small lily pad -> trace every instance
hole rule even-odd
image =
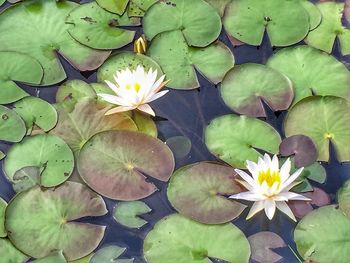
[[[216,40],[220,34],[222,25],[220,17],[213,7],[203,0],[193,0],[189,1],[183,0],[171,0],[167,1],[159,1],[150,8],[145,15],[143,21],[143,28],[146,36],[150,41],[157,35],[163,32],[178,30],[189,46],[205,47]]]
[[[9,240],[4,238],[0,238],[0,250],[1,260],[2,260],[7,263],[21,263],[25,262],[30,258],[24,254],[16,248],[14,246]]]
[[[120,247],[115,245],[111,245],[102,248],[97,251],[92,257],[89,262],[90,263],[132,263],[134,259],[118,259],[126,250],[126,248]]]
[[[68,179],[72,172],[74,167],[74,157],[72,152],[68,145],[63,140],[56,136],[43,134],[44,135],[38,135],[27,137],[20,143],[14,145],[8,152],[3,164],[3,169],[5,174],[10,181],[14,183],[14,176],[17,171],[24,167],[35,166],[43,170],[41,174],[41,180],[40,184],[45,187],[50,187],[59,185]]]
[[[59,251],[59,252],[54,253],[43,258],[32,261],[34,263],[67,263],[67,262],[62,252],[63,251]]]
[[[14,81],[35,85],[40,84],[43,77],[43,70],[41,64],[35,59],[27,55],[15,52],[1,51],[0,54],[1,67],[2,69],[0,73],[0,104],[6,104],[11,103],[29,95],[25,91],[20,88]]]
[[[271,109],[275,111],[287,110],[293,99],[293,89],[291,81],[286,77],[277,71],[266,66],[258,64],[248,63],[234,67],[228,72],[223,81],[220,89],[221,95],[226,105],[236,112],[242,114],[255,117],[266,117],[266,113],[264,108],[263,101],[268,104]]]
[[[175,159],[181,159],[187,156],[190,152],[192,147],[192,143],[190,139],[184,136],[173,136],[175,137],[170,137],[170,138],[165,141],[167,142],[165,142],[172,151],[174,155]]]
[[[156,186],[152,183],[146,181],[145,175],[165,182],[169,180],[174,168],[174,158],[170,150],[162,141],[142,133],[129,131],[107,131],[99,133],[94,136],[85,144],[80,152],[77,163],[79,173],[85,182],[93,189],[104,196],[112,199],[130,201],[147,197],[157,190]]]
[[[37,185],[41,186],[40,185],[41,178],[40,177],[41,173],[41,169],[39,167],[33,166],[27,166],[29,167],[24,167],[20,169],[14,174],[13,179],[13,187],[16,192],[21,192],[29,189]]]
[[[6,154],[2,151],[0,149],[0,160],[4,159],[6,156]]]
[[[84,4],[77,8],[72,10],[66,19],[66,23],[71,25],[68,31],[73,38],[79,42],[89,47],[97,49],[118,49],[132,42],[136,33],[130,30],[126,30],[120,27],[129,26],[135,26],[139,22],[132,18],[130,20],[126,13],[121,16],[109,12],[100,7],[95,1],[90,3]]]
[[[350,129],[350,102],[342,98],[330,96],[320,97],[322,96],[314,96],[312,97],[306,98],[297,103],[289,112],[285,120],[284,125],[285,134],[288,137],[301,134],[308,136],[314,141],[318,151],[318,161],[329,161],[329,143],[331,141],[335,148],[337,159],[342,162],[350,161],[350,149],[347,144],[350,140],[350,133],[346,132]]]
[[[7,235],[7,231],[6,231],[4,223],[5,223],[5,212],[7,205],[6,201],[4,200],[0,197],[0,238],[6,237]]]
[[[350,79],[350,73],[345,65],[332,56],[328,55],[323,52],[308,46],[298,46],[296,47],[283,49],[269,59],[267,65],[279,71],[287,76],[293,83],[294,91],[295,95],[293,105],[304,98],[315,94],[324,96],[326,95],[330,95],[342,97],[346,99],[350,99],[350,91],[349,87]]]
[[[317,162],[305,167],[298,179],[302,182],[293,188],[293,191],[300,192],[305,192],[312,191],[313,189],[312,185],[310,184],[310,180],[316,182],[321,183],[321,184],[325,182],[327,177],[327,174],[325,169],[320,163]],[[293,162],[292,164],[292,172],[296,171],[296,167],[295,169]]]
[[[241,231],[237,227],[230,223],[218,225],[208,225],[202,224],[184,217],[178,214],[173,214],[160,220],[148,234],[145,239],[143,249],[145,259],[149,263],[177,263],[181,262],[192,263],[205,263],[210,262],[209,257],[232,263],[248,263],[250,255],[250,249],[249,242]]]
[[[246,160],[257,161],[261,154],[258,150],[262,150],[270,153],[277,154],[279,145],[281,141],[279,133],[270,125],[260,120],[251,117],[234,115],[232,114],[219,117],[211,121],[211,122],[205,131],[205,142],[209,150],[219,158],[236,168],[245,168]]]
[[[339,209],[343,211],[347,216],[350,220],[350,181],[347,181],[339,191],[338,190],[337,196],[339,205]]]
[[[152,210],[148,205],[143,202],[139,201],[132,201],[128,202],[122,202],[118,203],[114,210],[114,219],[119,223],[127,227],[132,228],[140,228],[146,224],[147,224],[147,221],[139,217],[139,215],[145,214],[151,212]]]
[[[147,54],[155,60],[159,64],[166,75],[167,79],[170,80],[168,87],[178,89],[191,89],[198,88],[199,84],[195,69],[198,71],[211,82],[215,84],[221,82],[225,75],[234,65],[234,58],[229,48],[222,43],[218,41],[204,48],[189,47],[180,30],[161,33],[156,36],[153,40]]]
[[[26,129],[25,124],[21,117],[13,110],[12,110],[0,105],[0,140],[2,140],[12,142],[18,142],[22,140],[26,133]]]
[[[153,137],[157,138],[158,132],[157,127],[155,123],[150,116],[141,112],[137,111],[133,111],[130,117],[131,117],[135,124],[136,124],[138,131],[149,135]]]
[[[168,198],[173,207],[182,214],[187,217],[202,223],[209,224],[219,224],[228,222],[239,216],[246,207],[246,206],[227,198],[231,195],[242,191],[241,187],[235,182],[236,174],[232,168],[218,164],[202,162],[183,167],[178,170],[172,175],[167,192]]]
[[[16,247],[25,253],[33,257],[38,258],[46,257],[54,251],[62,250],[68,261],[78,259],[91,253],[99,244],[103,237],[105,229],[105,226],[74,222],[77,219],[89,216],[101,216],[107,213],[105,203],[101,197],[83,185],[71,182],[68,182],[56,188],[43,190],[39,187],[35,187],[19,194],[9,203],[6,212],[5,226],[8,232],[8,236]]]
[[[97,3],[103,8],[109,11],[110,12],[115,13],[121,15],[123,14],[129,2],[129,0],[96,0]]]
[[[22,99],[14,104],[14,109],[22,118],[25,121],[26,127],[29,131],[33,126],[34,124],[39,127],[46,132],[52,129],[56,125],[58,117],[55,108],[49,103],[39,98],[30,96],[31,97],[26,97]]]

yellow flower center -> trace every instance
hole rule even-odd
[[[261,186],[265,181],[267,183],[268,187],[272,187],[276,181],[277,182],[279,186],[281,182],[281,176],[279,172],[280,171],[275,171],[271,172],[270,168],[265,171],[260,171],[258,176],[258,180]]]
[[[138,93],[141,88],[141,85],[139,83],[135,83],[134,86],[135,91]]]

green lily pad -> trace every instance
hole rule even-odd
[[[344,9],[344,3],[328,2],[323,3],[318,3],[317,6],[321,12],[323,17],[321,23],[318,27],[311,31],[305,40],[305,42],[309,45],[327,52],[331,54],[336,38],[338,38],[340,45],[340,49],[343,55],[350,54],[350,29],[346,28],[342,25],[342,20]]]
[[[220,34],[222,25],[220,17],[213,7],[203,0],[193,0],[189,1],[183,0],[171,0],[167,1],[160,1],[152,6],[145,15],[143,21],[143,27],[146,37],[151,40],[160,33],[171,31],[179,31],[189,46],[205,47],[216,40]]]
[[[3,200],[0,196],[0,238],[6,237],[7,235],[7,231],[6,231],[4,223],[5,223],[5,210],[7,206],[7,204],[5,200]]]
[[[29,189],[37,185],[41,186],[40,185],[40,180],[41,172],[42,172],[40,168],[35,166],[27,166],[29,167],[24,167],[15,172],[15,173],[12,179],[13,179],[13,187],[16,192],[21,192]]]
[[[40,182],[42,186],[47,187],[57,186],[67,180],[73,171],[74,165],[74,157],[72,151],[63,140],[56,136],[43,134],[44,135],[38,135],[27,137],[20,143],[14,145],[8,152],[3,164],[3,169],[5,174],[10,181],[14,183],[14,175],[20,168],[31,166],[36,166],[42,169],[41,178]]]
[[[59,251],[43,258],[35,260],[32,262],[39,263],[67,263],[67,262],[62,252],[63,251]]]
[[[305,46],[296,47],[283,49],[269,59],[267,65],[279,71],[287,76],[293,83],[295,97],[294,98],[293,105],[304,98],[314,94],[323,96],[330,95],[342,97],[346,99],[350,99],[350,91],[349,87],[350,79],[350,73],[346,66],[335,58],[311,47]]]
[[[322,20],[322,16],[321,12],[316,5],[311,2],[308,0],[300,0],[303,6],[308,13],[309,14],[310,30],[312,30],[319,26]]]
[[[109,108],[99,109],[95,101],[89,99],[85,99],[78,102],[75,106],[74,110],[70,112],[63,108],[58,108],[59,120],[55,128],[50,133],[60,137],[69,145],[75,154],[78,154],[83,145],[94,135],[102,131],[113,130],[132,130],[136,131],[137,127],[130,117],[122,114],[104,115]]]
[[[14,246],[9,240],[4,238],[0,238],[0,253],[2,257],[1,260],[2,260],[7,263],[22,263],[29,259],[29,257],[24,254],[16,248]]]
[[[195,70],[196,69],[211,82],[215,84],[221,82],[225,75],[234,65],[234,58],[229,48],[219,41],[203,48],[188,47],[185,39],[180,31],[171,31],[158,34],[153,40],[147,54],[155,60],[161,67],[170,83],[166,86],[177,89],[191,89],[198,88],[199,84]]]
[[[277,71],[266,66],[258,64],[248,63],[235,67],[227,73],[221,85],[220,91],[223,99],[226,105],[236,112],[242,114],[255,117],[266,117],[266,113],[264,108],[263,101],[268,104],[271,109],[275,111],[287,110],[293,99],[293,89],[291,81],[286,77]]]
[[[294,135],[302,134],[311,138],[314,142],[318,151],[318,156],[317,160],[322,161],[329,161],[329,144],[331,140],[335,148],[337,159],[342,162],[350,161],[350,148],[347,146],[350,139],[350,133],[346,132],[350,129],[350,102],[340,97],[327,96],[323,97],[319,96],[306,98],[296,104],[289,112],[284,123],[284,129],[287,137]]]
[[[108,213],[103,199],[85,186],[78,183],[67,182],[56,188],[43,190],[39,187],[35,187],[19,194],[9,203],[6,212],[6,216],[5,225],[10,239],[17,248],[29,255],[36,258],[41,258],[50,255],[53,251],[62,250],[68,261],[78,259],[89,254],[98,246],[104,235],[105,226],[74,222],[77,219],[89,216],[101,216]]]
[[[187,217],[202,223],[209,224],[219,224],[228,222],[239,216],[246,207],[246,206],[227,198],[227,197],[236,193],[241,192],[241,188],[235,181],[236,175],[233,168],[213,163],[202,162],[183,167],[178,170],[172,175],[167,192],[168,198],[173,207],[182,214]]]
[[[2,151],[0,149],[0,160],[4,159],[6,156],[6,154]]]
[[[350,218],[350,181],[347,181],[339,191],[338,190],[337,196],[339,205],[339,209],[349,218]]]
[[[148,233],[145,239],[143,249],[145,259],[149,263],[177,263],[181,262],[192,263],[203,263],[211,262],[208,257],[214,258],[232,263],[248,263],[250,255],[250,248],[249,243],[245,236],[237,227],[232,224],[212,225],[201,224],[186,218],[178,214],[174,214],[164,218],[157,223],[152,231]]]
[[[68,262],[70,263],[90,263],[90,260],[93,255],[93,253],[91,253],[91,254],[87,256],[77,260],[71,261]]]
[[[29,95],[25,91],[20,88],[14,81],[30,84],[36,85],[40,84],[43,77],[43,71],[42,67],[38,61],[31,57],[27,55],[15,52],[1,51],[0,54],[1,67],[2,69],[0,73],[0,104],[6,104],[11,103]]]
[[[263,1],[257,0],[234,0],[227,6],[223,20],[224,27],[229,35],[245,43],[256,46],[261,44],[266,29],[272,46],[288,46],[297,43],[305,38],[309,31],[310,26],[308,13],[301,3],[301,1],[279,0],[267,0]]]
[[[270,153],[277,154],[281,138],[278,132],[268,124],[260,120],[245,116],[238,116],[232,114],[219,117],[211,121],[211,122],[205,131],[205,142],[209,150],[219,158],[236,168],[245,168],[246,160],[257,161],[258,157],[262,156],[257,149],[265,151]]]
[[[103,8],[109,11],[110,12],[122,15],[126,9],[126,8],[128,4],[129,0],[96,0],[97,3]]]
[[[0,105],[0,140],[2,140],[12,142],[18,142],[22,140],[26,133],[26,129],[25,124],[21,117],[14,111],[5,107]]]
[[[339,210],[332,206],[327,206],[320,208],[313,211],[304,217],[297,226],[294,232],[294,239],[296,243],[299,254],[306,260],[322,263],[336,262],[339,263],[347,263],[350,256],[350,220]]]
[[[320,163],[316,162],[306,167],[305,167],[298,179],[301,183],[297,185],[293,188],[293,191],[298,192],[306,192],[314,190],[310,182],[311,181],[317,182],[321,184],[325,182],[327,177],[327,174],[325,169]],[[297,170],[294,166],[293,161],[292,163],[292,172],[294,172]]]
[[[111,245],[102,248],[97,251],[93,256],[89,262],[90,263],[132,263],[134,259],[118,259],[126,250],[126,248],[120,247],[115,245]]]
[[[84,4],[72,11],[67,17],[66,22],[71,25],[68,31],[73,38],[82,44],[95,49],[118,49],[132,42],[135,35],[134,31],[122,29],[121,26],[135,26],[139,22],[132,18],[130,20],[127,14],[120,16],[109,12],[100,7],[95,1],[90,3]]]
[[[138,131],[139,131],[146,134],[151,136],[157,138],[158,134],[158,132],[157,127],[155,123],[149,115],[138,111],[132,111],[131,117],[137,127]]]
[[[0,0],[0,5],[4,4],[6,0]]]
[[[46,132],[52,129],[56,125],[58,117],[55,108],[49,103],[39,98],[30,96],[31,97],[26,97],[22,99],[14,104],[14,111],[21,116],[25,123],[28,130],[32,128],[34,124],[39,127]]]
[[[215,8],[221,17],[224,15],[225,9],[227,5],[232,1],[230,0],[204,0],[208,3]]]
[[[192,147],[192,143],[190,139],[185,136],[173,136],[175,137],[170,137],[170,138],[165,141],[167,142],[165,142],[172,151],[174,155],[175,159],[181,159],[187,156],[190,152]]]
[[[143,202],[139,201],[131,201],[129,202],[122,202],[118,203],[114,210],[114,211],[113,215],[115,220],[120,224],[130,228],[140,228],[146,224],[147,224],[147,221],[138,216],[141,215],[151,212],[152,210],[148,205]]]
[[[41,83],[43,85],[51,85],[60,82],[66,78],[65,72],[57,56],[57,52],[60,54],[74,66],[81,71],[93,70],[99,67],[104,61],[109,56],[110,52],[95,50],[80,44],[71,37],[68,32],[70,25],[65,24],[65,18],[78,4],[69,1],[41,0],[29,0],[17,5],[13,5],[2,12],[0,18],[0,50],[14,51],[28,54],[39,61],[44,70],[44,76]],[[22,66],[22,59],[17,61],[15,57],[12,59]]]
[[[142,133],[129,131],[108,131],[99,133],[90,139],[83,147],[78,158],[77,165],[79,173],[85,182],[93,189],[104,196],[112,199],[129,201],[144,198],[154,193],[157,189],[153,183],[146,181],[145,175],[166,182],[170,177],[174,168],[174,158],[170,150],[162,141]]]
[[[130,0],[127,12],[130,18],[131,17],[143,17],[145,13],[154,3],[158,2],[158,0]]]

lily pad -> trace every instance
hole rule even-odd
[[[219,224],[228,222],[239,216],[246,207],[246,206],[227,198],[231,195],[242,191],[241,187],[235,182],[236,174],[232,168],[214,163],[201,162],[183,167],[178,170],[172,175],[167,192],[168,198],[173,207],[182,214],[187,217],[202,223],[209,224]]]
[[[174,168],[174,158],[170,150],[162,141],[142,133],[129,131],[108,131],[99,133],[90,139],[83,147],[78,158],[77,165],[79,173],[85,182],[93,189],[104,196],[112,199],[129,201],[144,198],[154,193],[157,189],[153,183],[146,181],[145,175],[165,182],[169,180]]]
[[[131,116],[130,116],[134,122],[137,127],[138,131],[139,131],[146,134],[151,136],[157,138],[158,132],[157,127],[155,123],[150,116],[138,111],[132,111]]]
[[[46,132],[52,129],[56,125],[58,117],[55,108],[49,103],[39,98],[30,96],[31,97],[26,97],[22,99],[14,104],[14,109],[22,118],[25,121],[26,127],[28,130],[32,128],[34,124],[39,127]]]
[[[154,3],[158,2],[158,0],[130,0],[129,3],[129,5],[127,11],[129,17],[143,17],[145,13]]]
[[[195,69],[198,71],[211,82],[215,84],[221,82],[225,75],[234,65],[234,58],[229,48],[222,43],[218,41],[206,47],[202,48],[189,47],[180,30],[175,31],[165,32],[156,36],[153,40],[147,54],[155,60],[159,64],[170,81],[167,85],[168,87],[178,89],[192,89],[200,87],[196,74]]]
[[[33,166],[27,166],[29,167],[24,167],[20,169],[14,174],[13,179],[13,187],[16,192],[21,192],[29,189],[37,185],[40,185],[40,180],[41,170],[39,167]]]
[[[0,105],[0,140],[2,140],[12,142],[18,142],[22,140],[26,133],[26,129],[25,124],[21,117],[14,111],[5,107]]]
[[[31,57],[27,55],[15,52],[1,51],[0,54],[1,67],[2,69],[0,73],[0,104],[6,104],[11,103],[29,95],[25,91],[20,88],[15,82],[19,82],[36,85],[40,84],[43,77],[43,70],[41,65],[38,61]]]
[[[317,151],[316,146],[312,140],[308,137],[304,135],[294,135],[283,140],[279,147],[279,151],[282,156],[289,156],[294,155],[294,163],[296,168],[305,167],[310,165],[317,161]]]
[[[0,149],[0,160],[4,159],[6,156],[6,154],[2,151]]]
[[[249,243],[245,236],[237,227],[230,223],[219,225],[207,225],[199,223],[184,217],[178,214],[173,214],[162,219],[157,223],[152,231],[148,233],[145,239],[143,249],[145,259],[149,263],[177,263],[181,262],[192,263],[204,263],[211,262],[208,257],[214,258],[232,263],[248,263],[250,255],[250,248]]]
[[[71,25],[68,31],[73,38],[82,44],[95,49],[118,49],[132,42],[136,33],[130,30],[126,30],[120,27],[129,26],[135,26],[139,22],[132,18],[130,20],[127,14],[120,16],[109,12],[100,7],[95,1],[90,3],[84,4],[72,11],[68,16],[66,20],[66,23]]]
[[[219,117],[211,121],[211,122],[205,131],[205,142],[209,150],[219,158],[236,168],[245,168],[246,160],[257,161],[261,154],[258,150],[262,150],[270,153],[277,154],[279,145],[281,141],[279,133],[270,125],[260,120],[251,117],[243,116],[239,116],[231,114]]]
[[[224,27],[229,35],[245,43],[257,46],[261,44],[262,42],[265,30],[266,30],[272,46],[288,46],[297,43],[305,38],[309,31],[310,26],[308,13],[303,6],[300,1],[278,0],[267,0],[263,1],[257,0],[234,0],[227,6],[223,20]]]
[[[326,95],[330,95],[342,97],[346,99],[350,99],[350,91],[349,87],[350,79],[350,73],[345,65],[332,56],[328,55],[323,52],[308,46],[300,46],[296,47],[283,49],[269,59],[267,65],[279,71],[287,76],[293,83],[294,91],[295,95],[293,105],[304,98],[315,94],[324,96]]]
[[[115,245],[111,245],[102,248],[97,251],[90,260],[89,263],[132,263],[134,259],[118,259],[126,250],[126,248],[120,247]]]
[[[320,97],[322,96],[316,96],[312,97],[306,98],[296,104],[289,112],[285,120],[284,127],[285,133],[287,137],[294,135],[302,134],[311,138],[314,142],[318,151],[318,161],[329,161],[329,143],[331,141],[335,148],[337,159],[342,162],[350,161],[350,148],[347,146],[350,139],[350,133],[346,132],[350,129],[350,102],[342,98],[330,96]]]
[[[6,231],[4,223],[5,223],[5,210],[7,206],[7,204],[5,200],[3,200],[0,196],[0,238],[6,237],[7,235],[7,231]]]
[[[146,224],[147,224],[147,221],[138,216],[141,215],[151,212],[152,210],[148,205],[143,202],[139,201],[131,201],[129,202],[122,202],[118,203],[114,210],[114,211],[113,215],[115,220],[120,224],[130,228],[140,228]]]
[[[74,167],[74,157],[72,152],[68,146],[63,140],[56,136],[43,134],[44,135],[38,135],[27,137],[20,143],[14,145],[8,152],[3,164],[3,169],[5,174],[10,181],[14,183],[14,176],[17,171],[23,167],[34,166],[38,167],[42,169],[40,184],[45,187],[50,187],[59,185],[68,179],[72,172]]]
[[[9,240],[4,238],[0,238],[0,253],[2,257],[1,260],[2,260],[7,263],[21,263],[26,262],[27,259],[28,261],[28,256],[27,256],[17,249],[14,246]]]
[[[308,0],[300,0],[303,6],[308,13],[309,14],[310,26],[310,30],[312,30],[319,26],[322,20],[322,16],[321,12],[316,5],[311,2]]]
[[[220,17],[213,7],[203,0],[193,0],[189,1],[183,0],[170,0],[168,1],[160,1],[152,6],[145,15],[143,21],[143,28],[146,36],[150,41],[157,35],[163,32],[174,31],[179,31],[189,46],[205,47],[216,40],[220,34],[222,25]]]
[[[330,2],[326,2],[322,3],[318,3],[317,6],[321,12],[323,17],[321,23],[318,27],[311,31],[305,40],[307,44],[316,48],[320,49],[331,54],[336,38],[338,38],[340,45],[340,49],[343,55],[350,54],[350,29],[346,28],[342,25],[342,20],[344,9],[344,3]]]
[[[350,217],[350,181],[347,181],[342,188],[338,191],[337,196],[339,205],[339,209],[343,211],[349,219]]]
[[[298,179],[302,182],[293,188],[293,191],[300,192],[305,192],[312,191],[313,189],[312,184],[311,186],[310,181],[312,181],[317,182],[322,184],[326,181],[327,175],[325,168],[324,168],[320,163],[317,162],[305,167]],[[296,167],[295,169],[293,162],[292,164],[292,172],[296,171]]]
[[[59,251],[43,258],[35,260],[32,262],[39,263],[67,263],[67,262],[62,252],[63,251]]]
[[[228,72],[223,81],[220,89],[221,95],[226,105],[236,112],[242,114],[255,117],[266,117],[266,113],[264,108],[263,101],[268,104],[271,109],[275,111],[287,110],[293,99],[293,89],[291,81],[286,77],[277,71],[266,66],[258,64],[248,63],[234,67]]]
[[[320,208],[313,211],[304,217],[297,226],[294,232],[294,239],[296,243],[299,254],[306,260],[322,263],[336,262],[339,263],[347,263],[350,256],[350,220],[339,210],[332,206],[327,206]]]
[[[65,24],[65,18],[78,4],[69,1],[41,0],[29,0],[17,5],[10,6],[1,13],[0,20],[0,50],[5,50],[26,53],[39,61],[44,70],[44,76],[41,83],[43,85],[51,85],[60,82],[66,78],[65,72],[56,54],[59,53],[75,67],[81,71],[93,70],[99,67],[108,56],[110,52],[95,50],[80,44],[71,37],[68,32],[70,25]],[[21,60],[17,60],[14,56],[13,60],[23,66]]]
[[[89,216],[101,216],[107,213],[105,203],[101,197],[83,185],[71,182],[66,183],[54,189],[49,189],[43,190],[39,187],[35,187],[19,194],[9,203],[6,212],[6,217],[5,224],[10,239],[16,247],[25,253],[33,257],[40,258],[50,255],[53,251],[62,250],[68,261],[78,259],[91,253],[99,244],[103,237],[105,229],[105,226],[74,222],[77,219]]]
[[[192,146],[191,140],[188,138],[184,136],[173,136],[175,137],[170,137],[170,138],[165,141],[167,142],[165,142],[172,151],[174,155],[175,159],[181,159],[185,157],[190,153]]]
[[[109,11],[110,12],[115,13],[121,15],[123,14],[128,4],[129,0],[96,0],[97,3],[103,8]]]
[[[225,9],[227,5],[232,1],[230,0],[204,0],[208,3],[215,8],[221,17],[224,15]]]
[[[66,109],[62,108],[58,108],[59,120],[55,128],[50,133],[60,137],[69,145],[75,154],[78,154],[83,145],[94,135],[102,131],[113,130],[137,130],[135,123],[127,116],[123,114],[104,115],[109,108],[99,109],[95,101],[89,99],[85,99],[78,102],[75,106],[74,110],[70,112]]]

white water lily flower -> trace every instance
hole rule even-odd
[[[248,220],[257,213],[264,209],[267,217],[271,220],[275,214],[276,208],[287,215],[293,220],[296,221],[296,219],[286,202],[289,200],[301,200],[310,201],[310,199],[296,193],[290,192],[288,191],[300,182],[295,182],[303,170],[303,168],[298,169],[298,170],[290,176],[291,162],[289,158],[284,163],[280,169],[279,166],[279,160],[275,154],[272,159],[268,154],[264,154],[264,158],[259,158],[258,163],[247,161],[247,168],[252,176],[241,170],[235,168],[235,171],[245,180],[236,180],[250,191],[239,193],[231,196],[229,198],[246,200],[255,202],[252,207],[247,217]]]
[[[106,112],[106,115],[128,111],[136,109],[151,115],[155,117],[155,113],[148,103],[149,103],[165,95],[169,90],[159,91],[165,86],[167,82],[164,83],[165,75],[161,76],[157,81],[157,70],[152,71],[152,67],[147,73],[143,67],[139,65],[136,69],[131,71],[129,68],[121,71],[117,71],[115,75],[114,74],[115,84],[107,80],[105,81],[109,87],[114,91],[115,95],[100,93],[97,95],[106,101],[113,104],[118,105],[118,107],[113,108]]]

